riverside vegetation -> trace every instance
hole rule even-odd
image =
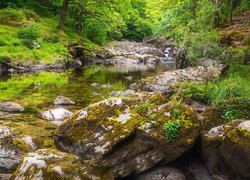
[[[245,180],[250,178],[250,47],[250,0],[78,0],[18,0],[8,1],[0,0],[0,179],[139,179],[186,179],[190,180],[206,179],[210,180],[227,179]]]

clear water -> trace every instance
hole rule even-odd
[[[89,105],[90,104],[109,97],[109,92],[116,90],[126,90],[130,84],[138,80],[149,76],[153,76],[167,70],[171,70],[175,68],[174,63],[167,63],[165,64],[161,64],[157,67],[139,66],[134,66],[130,67],[122,65],[118,66],[88,66],[83,69],[78,71],[74,70],[68,70],[61,72],[41,72],[29,74],[15,74],[9,77],[2,77],[0,80],[0,102],[8,100],[16,102],[25,107],[25,112],[8,117],[0,114],[0,125],[5,125],[10,127],[19,137],[31,136],[35,142],[38,148],[53,147],[53,134],[57,127],[49,121],[42,119],[37,115],[39,111],[55,108],[53,102],[56,97],[60,95],[70,98],[76,102],[76,106],[64,107],[74,112]],[[112,88],[106,89],[98,87],[92,87],[92,83],[104,84],[113,86]],[[130,81],[125,77],[132,76],[134,80]]]

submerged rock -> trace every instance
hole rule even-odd
[[[138,180],[186,180],[186,178],[184,174],[179,170],[175,168],[169,167],[161,167],[154,170],[150,171],[149,171],[146,173],[140,175],[135,179]]]
[[[66,97],[62,96],[59,96],[55,99],[54,104],[57,105],[73,105],[76,103],[74,101]]]
[[[133,173],[141,173],[151,168],[161,161],[170,162],[181,156],[191,148],[199,134],[200,125],[195,112],[192,108],[177,103],[172,103],[166,104],[167,100],[161,94],[153,93],[137,93],[130,96],[121,98],[113,98],[96,103],[82,110],[66,121],[60,126],[55,136],[55,144],[60,150],[76,154],[83,160],[94,160],[97,169],[103,167],[113,174],[114,177],[125,177]],[[177,134],[176,139],[171,143],[167,143],[166,136],[163,126],[165,122],[171,121],[175,120],[172,114],[174,108],[180,109],[181,114],[180,121],[181,127]]]
[[[24,111],[24,108],[19,104],[14,102],[6,101],[7,102],[0,103],[0,111],[9,112],[20,112]]]
[[[196,67],[194,67],[172,71],[167,71],[160,75],[153,77],[149,77],[145,79],[143,79],[131,85],[130,86],[131,89],[136,90],[152,91],[157,92],[168,94],[172,91],[172,86],[180,82],[186,81],[190,81],[199,83],[209,81],[214,79],[218,77],[221,73],[222,68],[218,68],[213,66],[206,67],[200,66]]]
[[[0,173],[8,173],[13,171],[19,164],[21,160],[22,156],[21,150],[18,148],[15,142],[15,136],[8,127],[4,126],[0,126]]]
[[[62,108],[55,108],[57,109],[53,109],[45,111],[41,113],[42,118],[48,120],[53,121],[51,122],[58,125],[62,123],[62,121],[71,116],[72,116],[72,112],[69,111],[69,110]]]
[[[207,167],[211,174],[215,174],[228,175],[233,177],[237,177],[240,179],[250,178],[250,171],[249,173],[250,165],[249,166],[250,158],[250,133],[247,129],[247,125],[249,121],[236,120],[224,125],[213,128],[208,132],[202,135],[202,153],[203,159]]]

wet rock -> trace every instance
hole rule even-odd
[[[218,61],[211,59],[205,59],[207,58],[203,59],[205,58],[198,60],[197,64],[200,66],[217,66],[218,65]]]
[[[112,85],[110,85],[104,84],[100,86],[102,89],[109,89],[113,87]]]
[[[57,105],[73,105],[76,103],[74,101],[66,97],[62,96],[59,96],[55,99],[54,104]]]
[[[213,66],[206,67],[200,66],[196,67],[194,67],[173,71],[167,71],[160,75],[153,77],[149,77],[145,79],[143,79],[135,83],[130,86],[130,89],[137,90],[151,91],[169,94],[170,93],[172,89],[171,87],[176,84],[180,82],[186,81],[199,82],[199,83],[209,81],[219,77],[219,76],[221,72],[222,68],[218,68]]]
[[[45,111],[41,113],[41,117],[44,119],[52,121],[52,123],[57,124],[57,125],[61,124],[63,120],[70,117],[71,115],[72,117],[72,112],[69,111],[69,110],[62,108],[55,108],[57,109],[52,109]]]
[[[143,174],[138,176],[136,179],[137,180],[186,180],[186,178],[184,174],[179,170],[175,168],[169,167],[161,167],[156,169]]]
[[[220,150],[223,157],[225,161],[238,175],[243,177],[246,178],[250,178],[250,163],[249,165],[250,159],[250,132],[249,127],[250,121],[246,121],[242,123],[238,125],[238,127],[231,131],[227,133],[224,137]]]
[[[8,101],[1,103],[0,106],[0,111],[9,112],[20,112],[24,111],[24,108],[20,105],[17,103],[12,102]]]
[[[196,112],[200,114],[201,113],[202,113],[210,107],[206,104],[191,100],[185,100],[185,103],[190,106],[195,110],[196,110]]]
[[[101,86],[97,83],[92,83],[91,85],[92,87],[96,87]]]
[[[110,94],[110,96],[116,97],[123,96],[128,96],[133,94],[136,92],[133,90],[128,90],[124,91],[112,91]]]
[[[50,149],[40,149],[35,152],[29,153],[26,154],[23,159],[21,164],[15,172],[11,178],[16,180],[25,179],[78,179],[76,178],[81,179],[78,177],[82,177],[86,176],[82,173],[81,175],[80,163],[78,162],[72,163],[77,160],[76,159],[75,157],[69,154],[67,154]]]
[[[3,180],[9,180],[11,178],[11,174],[0,174],[0,179]]]
[[[250,134],[247,130],[247,126],[248,122],[244,122],[241,120],[236,120],[224,125],[213,128],[208,132],[202,135],[202,156],[207,168],[211,174],[216,174],[227,175],[233,177],[239,177],[240,179],[249,178],[250,176],[249,172],[250,166],[249,168],[250,154]]]
[[[94,104],[82,110],[66,121],[60,126],[54,138],[56,146],[60,150],[76,154],[83,160],[87,160],[91,159],[95,161],[97,168],[104,168],[113,174],[114,177],[125,177],[133,173],[137,174],[145,171],[162,161],[169,162],[173,161],[191,148],[198,137],[200,125],[192,108],[184,105],[172,103],[168,103],[163,95],[156,93],[138,93],[125,97],[108,99]],[[171,143],[167,143],[166,138],[166,134],[163,128],[164,123],[171,120],[173,116],[171,112],[173,108],[178,108],[183,113],[180,121],[181,127],[175,140]]]
[[[131,76],[126,76],[128,77],[124,77],[129,81],[132,81],[133,79],[133,77]]]
[[[195,180],[214,180],[208,171],[204,164],[203,164],[199,162],[192,162],[188,167],[188,174],[190,179]]]
[[[30,148],[35,149],[37,149],[37,147],[33,141],[32,138],[33,137],[27,136],[23,137],[22,139],[26,144],[30,146]]]
[[[19,164],[21,160],[22,154],[19,148],[15,145],[14,140],[15,140],[15,136],[8,127],[4,126],[0,126],[0,173],[8,173],[13,171]]]

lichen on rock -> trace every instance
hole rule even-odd
[[[162,161],[169,162],[173,161],[191,148],[199,135],[200,127],[200,123],[197,119],[195,111],[192,108],[182,104],[169,102],[162,94],[153,93],[136,93],[126,97],[112,98],[96,103],[76,113],[60,126],[55,136],[55,143],[58,149],[75,154],[83,160],[92,160],[96,162],[96,168],[104,168],[115,177],[125,177],[133,173],[140,173],[147,170]],[[171,112],[175,108],[179,108],[181,112],[180,119],[182,125],[174,142],[167,143],[163,125],[167,121],[173,120],[174,116]]]

